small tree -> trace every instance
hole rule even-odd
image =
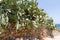
[[[8,33],[5,31],[9,30],[7,31],[12,34],[14,34],[14,32],[16,32],[18,29],[20,34],[21,33],[23,36],[26,35],[24,36],[31,35],[29,34],[31,30],[35,30],[35,29],[39,30],[36,28],[40,28],[44,25],[46,25],[46,28],[50,28],[48,29],[55,27],[54,23],[53,25],[53,20],[49,17],[47,15],[44,11],[44,9],[39,9],[37,5],[38,5],[37,1],[35,0],[2,0],[0,3],[0,21],[1,19],[0,26],[1,24],[0,28],[1,26],[4,31],[4,32]],[[25,32],[25,34],[22,33]],[[3,27],[3,25],[4,25],[4,26]],[[13,32],[13,33],[12,33],[12,32]]]

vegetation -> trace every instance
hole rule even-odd
[[[38,5],[37,0],[4,0],[0,1],[0,30],[1,28],[0,33],[3,34],[1,33],[6,33],[7,34],[8,33],[10,35],[16,33],[17,33],[17,34],[13,35],[15,36],[18,35],[18,34],[18,32],[20,36],[20,33],[22,34],[21,37],[22,35],[25,36],[23,35],[27,36],[25,35],[30,35],[30,31],[32,30],[36,30],[37,28],[37,31],[39,27],[40,28],[44,26],[46,26],[46,28],[51,29],[49,28],[54,28],[55,26],[53,23],[53,19],[48,16],[47,15],[44,11],[44,9],[38,8]],[[26,34],[24,34],[24,33],[25,33]]]

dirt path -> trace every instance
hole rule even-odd
[[[60,40],[60,32],[59,32],[55,30],[53,32],[54,38],[47,37],[43,39],[47,40]]]

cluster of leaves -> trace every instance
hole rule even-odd
[[[1,20],[0,24],[8,25],[10,24],[9,23],[13,22],[17,24],[15,24],[17,29],[21,30],[24,25],[27,29],[32,29],[30,28],[34,29],[40,27],[42,27],[42,25],[46,25],[48,28],[52,28],[56,26],[53,24],[53,20],[49,17],[47,15],[44,11],[44,9],[40,9],[38,8],[38,4],[36,0],[4,0],[0,2],[0,20]],[[9,27],[10,26],[8,26],[8,27]]]

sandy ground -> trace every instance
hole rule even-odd
[[[43,39],[47,40],[60,40],[60,32],[59,32],[55,30],[52,32],[54,36],[54,38],[51,38],[49,37]]]

